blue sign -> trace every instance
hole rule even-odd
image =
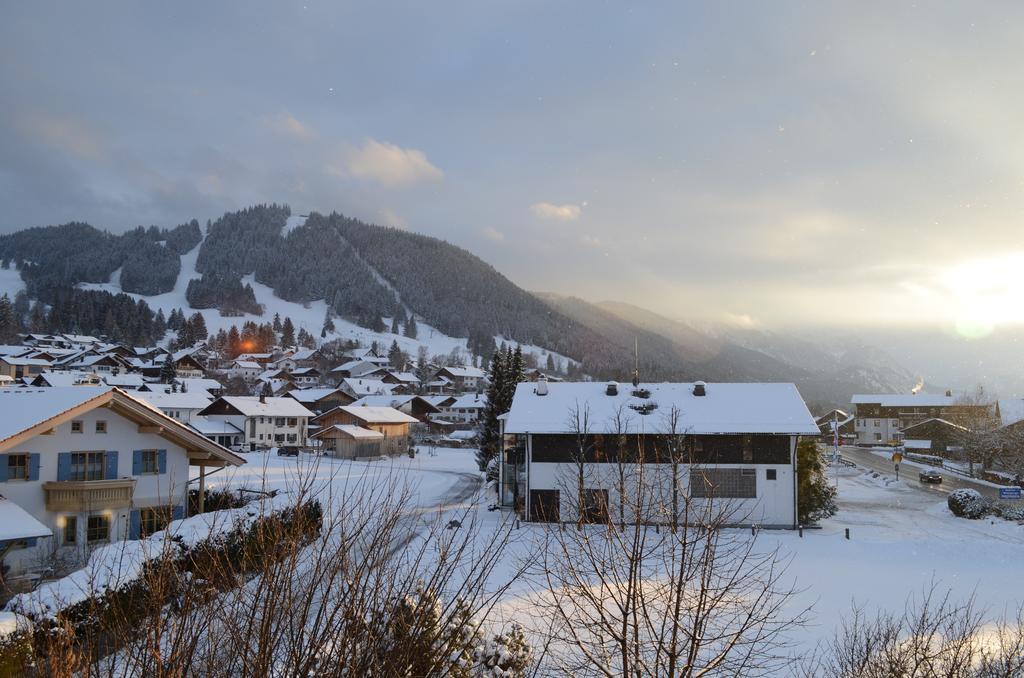
[[[1016,488],[999,488],[999,497],[1003,500],[1020,500],[1022,497],[1022,489],[1018,487]]]

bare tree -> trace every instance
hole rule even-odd
[[[591,430],[591,411],[589,403],[584,402],[581,406],[578,400],[570,410],[568,417],[568,425],[573,437],[573,445],[570,451],[570,459],[573,472],[573,477],[577,522],[580,526],[585,520],[586,492],[586,485],[589,468],[594,456],[594,440]]]

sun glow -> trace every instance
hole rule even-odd
[[[1024,253],[1014,253],[992,258],[968,261],[950,268],[939,276],[939,282],[951,304],[949,311],[955,322],[956,332],[967,338],[978,338],[988,335],[999,325],[1024,323]]]

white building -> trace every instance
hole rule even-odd
[[[264,367],[258,362],[239,359],[235,359],[226,371],[229,377],[239,377],[247,381],[255,381],[260,375],[264,371]]]
[[[52,532],[52,537],[0,543],[0,550],[7,549],[4,563],[15,573],[39,565],[54,554],[75,559],[85,555],[90,547],[158,531],[171,519],[185,516],[190,466],[213,467],[244,464],[243,459],[124,392],[114,388],[77,386],[0,390],[0,495],[17,505]]]
[[[696,500],[700,506],[712,502],[731,511],[729,522],[795,528],[797,520],[796,448],[798,436],[816,436],[820,432],[795,386],[787,383],[673,383],[643,384],[639,387],[588,382],[540,383],[520,383],[503,424],[505,447],[499,468],[501,505],[516,507],[527,520],[577,520],[578,475],[583,472],[588,512],[603,506],[607,521],[609,508],[618,506],[617,483],[621,469],[631,477],[643,477],[647,506],[660,505],[661,514],[626,515],[624,520],[668,521],[664,509],[673,493]],[[679,484],[673,487],[672,466],[665,451],[669,440],[686,450],[688,464],[681,465]],[[587,424],[578,426],[571,423],[577,412]],[[581,459],[578,453],[581,437],[587,450]],[[674,428],[671,424],[673,411],[677,417]]]
[[[449,405],[440,407],[441,412],[440,416],[446,420],[458,424],[473,424],[478,422],[487,402],[486,396],[478,394],[467,394],[456,397]]]
[[[192,422],[193,418],[210,404],[213,400],[206,391],[168,392],[165,385],[154,385],[155,390],[133,393],[133,396],[148,403],[176,421],[188,424]]]
[[[307,429],[309,420],[316,415],[292,397],[222,396],[201,411],[199,415],[209,420],[226,422],[231,424],[243,433],[242,443],[251,450],[278,446],[305,446],[307,441]]]

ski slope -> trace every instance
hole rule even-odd
[[[114,272],[106,284],[82,283],[77,286],[81,289],[125,293],[134,298],[144,300],[154,310],[162,310],[166,317],[172,310],[180,308],[188,315],[197,312],[203,315],[208,330],[211,334],[234,325],[239,327],[249,320],[259,323],[271,321],[275,313],[291,319],[297,331],[302,327],[321,343],[335,339],[352,340],[369,347],[374,341],[387,349],[395,340],[401,348],[411,356],[416,356],[421,345],[426,347],[430,356],[456,354],[459,361],[467,363],[471,360],[466,338],[448,336],[417,317],[418,337],[414,339],[388,332],[375,332],[332,314],[335,330],[322,339],[320,335],[328,309],[324,300],[301,303],[286,301],[276,296],[271,288],[256,281],[253,274],[242,277],[242,283],[252,285],[257,301],[264,307],[264,314],[260,316],[249,314],[225,317],[216,309],[193,309],[188,304],[186,292],[189,281],[200,278],[201,274],[195,268],[202,242],[181,257],[181,269],[174,288],[169,292],[158,295],[148,296],[124,292],[120,283],[120,269]],[[0,269],[0,291],[11,289],[15,292],[25,287],[17,271],[13,269],[8,270]],[[534,354],[541,369],[545,366],[549,352],[542,347],[525,344],[521,346],[524,354]],[[570,360],[566,357],[553,352],[556,366],[564,370]],[[304,218],[292,216],[285,228],[296,228]],[[390,327],[392,318],[384,318],[385,324]],[[497,335],[494,340],[499,344],[504,339]]]

